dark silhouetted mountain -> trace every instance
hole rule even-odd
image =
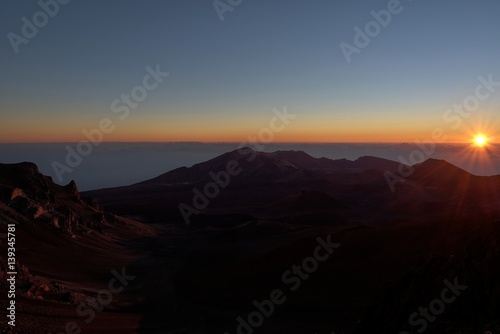
[[[339,203],[333,198],[324,192],[311,190],[301,190],[293,194],[276,203],[276,206],[281,206],[287,208],[292,208],[298,211],[328,210],[338,208],[343,206]]]
[[[113,296],[113,302],[89,324],[82,324],[89,332],[124,333],[186,332],[199,333],[237,333],[238,317],[245,318],[256,310],[255,303],[269,298],[271,292],[280,289],[287,298],[258,329],[259,333],[393,333],[417,331],[420,327],[410,325],[409,317],[442,296],[446,280],[468,286],[452,303],[445,303],[446,310],[428,323],[427,333],[494,333],[500,330],[500,241],[500,214],[499,177],[474,176],[444,161],[431,159],[412,167],[402,166],[412,172],[391,191],[385,176],[385,171],[398,172],[399,163],[371,157],[349,160],[316,159],[302,152],[286,151],[267,153],[244,150],[230,152],[203,163],[177,169],[150,180],[129,186],[79,193],[75,181],[63,187],[56,185],[31,163],[0,165],[0,222],[16,223],[18,240],[19,294],[16,298],[32,319],[48,323],[48,330],[61,331],[68,318],[74,317],[76,308],[109,284],[111,268],[127,267],[137,277],[125,292]],[[211,175],[225,170],[235,160],[242,172],[231,177],[227,186],[221,186],[216,196],[207,196],[208,202],[186,226],[179,211],[179,203],[193,205],[193,197],[204,193],[207,182],[215,182]],[[313,261],[313,256],[330,254],[326,248],[318,254],[319,238],[340,244],[328,259]],[[20,332],[37,332],[37,322],[24,321]],[[0,286],[6,287],[3,259]],[[294,273],[295,280],[283,279],[286,272]],[[0,251],[7,252],[2,242]],[[290,290],[291,282],[298,288]]]
[[[225,171],[229,162],[236,161],[242,172],[237,179],[238,183],[245,182],[252,183],[272,180],[276,181],[302,170],[325,171],[374,170],[383,171],[396,171],[400,163],[384,159],[373,157],[362,157],[354,161],[345,159],[333,160],[325,158],[315,158],[302,151],[278,151],[270,153],[256,151],[250,148],[241,149],[226,153],[205,162],[196,164],[191,167],[182,167],[166,173],[150,180],[144,181],[139,184],[170,184],[174,185],[193,184],[210,181],[209,172]]]
[[[421,216],[430,215],[435,217],[441,215],[448,218],[455,217],[467,217],[471,216],[494,217],[498,211],[498,204],[500,200],[500,176],[479,176],[473,175],[443,160],[430,159],[422,163],[414,166],[411,175],[407,177],[403,183],[399,183],[396,187],[397,196],[390,206],[396,212],[409,214],[413,213]]]
[[[197,189],[203,192],[206,185],[214,182],[214,176],[225,172],[233,162],[241,172],[237,175],[231,177],[228,185],[222,189],[202,213],[206,216],[212,214],[245,214],[258,218],[275,217],[278,212],[272,213],[267,206],[303,190],[321,192],[337,203],[342,203],[344,207],[370,207],[372,211],[389,192],[384,175],[386,171],[396,172],[400,164],[393,161],[372,157],[362,157],[354,161],[344,159],[334,160],[323,158],[314,158],[302,151],[280,151],[269,153],[255,151],[249,148],[243,148],[219,156],[208,161],[196,164],[191,167],[182,167],[148,180],[131,186],[90,191],[85,193],[98,199],[105,208],[125,215],[140,216],[150,221],[162,222],[169,221],[183,222],[178,206],[182,203],[191,204],[195,195],[193,190]],[[296,213],[291,206],[288,212],[280,210],[283,215]],[[360,199],[361,192],[366,199]],[[334,204],[330,209],[337,209]]]

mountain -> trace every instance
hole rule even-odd
[[[432,159],[411,167],[393,161],[372,157],[362,157],[354,161],[344,159],[334,160],[313,157],[301,151],[256,152],[248,147],[221,155],[208,161],[170,171],[157,177],[131,186],[90,191],[84,194],[97,198],[105,209],[127,216],[140,217],[146,221],[157,223],[183,223],[193,221],[196,225],[213,224],[214,218],[226,215],[241,215],[258,219],[278,218],[297,221],[304,220],[305,213],[316,211],[319,203],[329,203],[320,198],[310,202],[302,201],[296,205],[289,201],[295,194],[306,193],[322,194],[331,200],[331,204],[322,204],[322,215],[332,220],[334,224],[346,224],[371,223],[401,216],[411,218],[415,215],[422,215],[465,216],[479,214],[489,218],[497,214],[500,195],[500,176],[482,177],[473,175],[444,161]],[[399,170],[412,171],[405,177],[400,177],[392,192],[386,173],[399,176]],[[228,166],[239,172],[234,175],[227,174]],[[316,214],[311,217],[309,213],[305,217],[319,219]],[[286,202],[288,197],[289,205],[278,204]],[[183,214],[180,209],[181,205],[185,209]]]
[[[0,226],[16,223],[17,293],[19,334],[38,332],[40,327],[56,333],[63,332],[70,318],[83,333],[227,333],[250,332],[265,334],[278,333],[412,333],[495,333],[500,331],[500,215],[499,176],[481,177],[470,174],[444,161],[431,159],[412,167],[402,166],[411,173],[397,182],[394,193],[387,182],[386,172],[398,173],[399,163],[366,156],[355,161],[314,158],[302,152],[286,151],[267,153],[244,150],[230,152],[205,162],[175,170],[134,185],[80,193],[75,182],[62,186],[56,185],[32,163],[0,164]],[[113,293],[110,303],[100,303],[117,272],[123,270],[131,280],[120,293]],[[208,200],[205,207],[192,214],[189,226],[182,218],[178,204],[194,205],[203,203],[202,195]],[[7,289],[6,261],[1,258],[0,287]],[[208,182],[219,186],[218,194],[205,186]],[[8,247],[2,241],[0,251],[5,255]],[[0,316],[6,316],[6,307],[1,304]]]
[[[373,157],[362,157],[354,161],[345,159],[333,160],[325,158],[315,158],[302,151],[278,151],[270,153],[264,152],[259,152],[246,147],[239,150],[235,150],[221,155],[208,161],[196,164],[191,167],[182,167],[166,173],[150,180],[145,181],[138,184],[156,184],[179,185],[193,184],[212,181],[209,176],[210,172],[226,171],[228,163],[234,161],[242,170],[236,182],[241,183],[267,182],[281,179],[303,170],[322,171],[333,171],[344,172],[363,170],[394,171],[398,169],[399,163],[384,159]]]
[[[196,194],[194,189],[204,192],[206,187],[217,179],[224,186],[217,186],[217,195],[195,218],[199,223],[206,215],[243,214],[263,218],[276,216],[267,207],[272,203],[277,202],[302,190],[309,190],[322,192],[345,206],[373,206],[387,195],[389,191],[384,175],[386,171],[397,172],[400,163],[375,157],[362,157],[354,161],[344,159],[332,160],[325,158],[314,158],[304,152],[296,151],[258,152],[247,147],[220,155],[210,160],[187,167],[182,167],[166,173],[154,178],[131,186],[90,191],[87,195],[97,198],[105,208],[123,215],[139,216],[151,222],[184,222],[179,210],[180,203],[192,206]],[[357,195],[363,190],[366,196],[374,201],[360,202]],[[235,171],[234,175],[228,175],[228,168]],[[293,215],[293,206],[291,211],[282,213]]]
[[[413,172],[404,181],[397,184],[396,189],[397,198],[390,205],[394,212],[403,212],[407,215],[412,213],[421,216],[428,214],[435,217],[441,216],[451,220],[451,217],[472,218],[482,217],[486,219],[490,219],[498,214],[500,199],[500,176],[479,176],[473,175],[443,160],[429,159],[423,163],[413,166]]]

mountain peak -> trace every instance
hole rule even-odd
[[[362,157],[354,161],[343,159],[334,160],[324,157],[316,158],[303,151],[297,150],[280,150],[272,152],[257,151],[250,147],[243,147],[222,154],[209,160],[195,164],[190,167],[182,167],[162,174],[152,179],[141,182],[138,184],[157,184],[180,187],[188,185],[201,184],[212,181],[211,174],[227,171],[228,166],[241,171],[237,173],[238,177],[233,179],[232,184],[251,183],[272,183],[282,180],[301,182],[304,175],[301,171],[308,171],[314,173],[341,171],[349,173],[355,173],[365,170],[373,170],[381,172],[398,170],[400,163],[382,158],[370,157]]]
[[[423,162],[414,166],[415,169],[411,179],[428,184],[456,185],[458,183],[462,183],[475,176],[468,172],[444,160],[430,158]]]
[[[468,172],[452,164],[445,160],[432,158],[430,158],[425,161],[419,164],[417,164],[413,167],[422,171],[446,172],[450,172],[455,173],[473,175]]]

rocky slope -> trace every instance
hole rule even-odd
[[[52,182],[51,178],[41,174],[35,164],[26,162],[17,164],[0,164],[0,225],[3,232],[7,233],[7,224],[15,224],[15,249],[17,274],[16,279],[17,324],[15,333],[33,333],[38,331],[39,327],[56,332],[63,331],[68,319],[81,320],[76,312],[77,305],[91,298],[95,298],[98,290],[112,277],[110,271],[135,262],[142,254],[125,246],[126,241],[138,238],[152,238],[157,233],[149,226],[102,211],[95,200],[81,196],[74,181],[65,186],[60,186]],[[2,238],[0,245],[0,284],[4,292],[7,288],[7,240]],[[116,297],[113,304],[106,307],[115,308],[128,301],[125,293]],[[1,316],[5,319],[6,299],[2,298]],[[102,320],[97,320],[95,325],[102,326]]]

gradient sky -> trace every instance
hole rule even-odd
[[[402,11],[348,64],[339,47],[340,42],[353,43],[355,26],[364,27],[372,18],[369,11],[386,9],[389,1],[245,0],[220,21],[211,1],[96,0],[70,1],[25,45],[20,45],[18,55],[14,51],[6,34],[13,32],[20,35],[23,15],[30,20],[40,8],[35,0],[18,1],[7,0],[0,14],[1,41],[0,46],[0,142],[66,142],[83,140],[82,130],[96,128],[102,118],[109,117],[117,127],[113,132],[105,135],[104,141],[242,141],[269,125],[273,109],[287,107],[288,112],[298,115],[285,130],[275,135],[276,142],[410,142],[429,139],[434,128],[444,128],[450,142],[468,141],[473,132],[486,132],[493,140],[498,129],[497,116],[500,110],[500,87],[456,130],[443,121],[443,113],[455,103],[460,103],[475,90],[480,75],[500,81],[500,5],[498,0],[401,1]],[[157,64],[171,75],[122,121],[111,110],[111,102],[141,83],[147,68]]]

